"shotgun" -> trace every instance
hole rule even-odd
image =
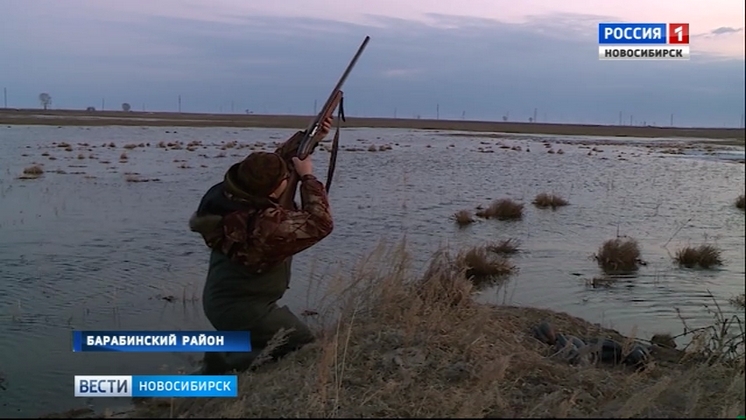
[[[291,157],[297,157],[302,160],[309,156],[323,139],[320,132],[320,128],[324,121],[333,115],[334,111],[338,108],[338,115],[336,123],[336,130],[332,144],[332,148],[325,190],[329,191],[334,172],[339,144],[339,133],[341,122],[345,120],[343,106],[343,92],[341,88],[370,40],[370,36],[366,36],[361,45],[335,86],[325,104],[306,129],[298,132],[276,150],[288,163],[291,170],[291,174],[288,180],[288,187],[279,200],[281,205],[286,208],[292,209],[296,208],[294,200],[299,179],[293,168]]]

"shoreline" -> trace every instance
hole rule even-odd
[[[733,145],[743,145],[746,138],[746,130],[742,128],[697,128],[599,125],[538,123],[458,120],[410,119],[400,118],[348,117],[342,126],[349,128],[382,128],[457,131],[482,133],[536,134],[618,137],[659,138],[690,138],[726,140]],[[100,111],[13,109],[0,109],[0,125],[90,126],[212,127],[304,129],[314,116],[306,115],[251,115],[192,113]]]

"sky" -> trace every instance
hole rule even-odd
[[[37,96],[44,91],[52,96],[52,109],[120,109],[125,101],[135,110],[176,111],[193,112],[312,114],[323,102],[366,35],[372,38],[344,87],[347,116],[527,121],[535,115],[538,122],[581,123],[670,125],[672,117],[676,126],[742,127],[745,97],[744,64],[744,0],[608,0],[591,2],[584,0],[463,0],[455,1],[407,0],[132,0],[117,2],[94,0],[0,0],[0,87],[6,88],[8,108],[41,107]],[[598,22],[666,22],[690,24],[692,58],[688,61],[598,61]]]

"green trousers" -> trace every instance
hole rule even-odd
[[[206,316],[217,331],[250,331],[252,351],[247,353],[206,353],[202,370],[203,374],[220,374],[234,370],[242,371],[248,369],[259,354],[266,348],[268,343],[279,330],[283,329],[287,332],[285,344],[273,350],[271,356],[276,359],[313,341],[314,336],[306,325],[285,306],[279,307],[276,302],[282,297],[288,288],[291,275],[291,259],[261,274],[254,274],[217,251],[211,251],[209,271],[203,294],[203,306]]]

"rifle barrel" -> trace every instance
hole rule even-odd
[[[311,135],[320,122],[321,116],[328,112],[327,109],[333,101],[336,93],[342,86],[351,72],[360,56],[361,56],[371,37],[366,36],[358,50],[350,62],[325,103],[320,112],[312,123],[311,123],[306,131],[307,135]]]

